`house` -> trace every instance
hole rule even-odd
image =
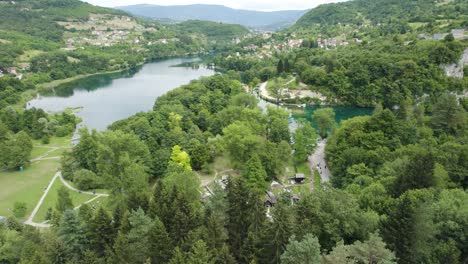
[[[264,203],[266,205],[264,206],[271,207],[277,204],[278,200],[278,197],[271,192],[269,191],[267,191],[266,194],[266,199]]]
[[[454,37],[454,38],[459,39],[463,39],[465,38],[464,34],[465,36],[465,30],[463,29],[453,29],[451,32],[451,33]]]
[[[0,216],[0,224],[6,224],[7,222],[7,218],[2,216]]]
[[[15,67],[10,67],[12,68],[8,68],[7,71],[11,74],[17,75],[17,68]]]
[[[433,37],[434,40],[440,40],[444,38],[446,38],[444,37],[448,34],[446,33],[442,33],[438,34],[434,34]]]
[[[293,178],[293,180],[297,183],[302,183],[304,182],[306,178],[304,174],[302,173],[297,173]]]

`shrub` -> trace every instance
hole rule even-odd
[[[15,202],[14,205],[13,212],[15,217],[20,218],[24,217],[25,216],[27,211],[27,207],[26,203],[22,202]]]
[[[87,190],[99,188],[101,187],[100,181],[95,173],[91,171],[84,169],[80,169],[82,170],[77,171],[74,176],[74,183],[76,183],[77,187],[82,190]]]

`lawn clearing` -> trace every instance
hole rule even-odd
[[[60,165],[59,160],[46,160],[34,162],[23,171],[7,172],[0,172],[0,215],[5,216],[11,216],[12,212],[8,209],[12,209],[15,202],[24,202],[27,206],[27,212],[25,218],[28,217],[36,205],[42,195],[44,190],[55,174],[58,170]]]
[[[49,192],[39,210],[33,220],[33,221],[37,223],[41,223],[45,221],[46,216],[48,208],[55,208],[57,200],[58,194],[59,189],[64,186],[61,180],[57,179]],[[69,189],[69,193],[75,207],[80,205],[97,196],[86,194],[80,193],[70,190]]]
[[[41,140],[33,140],[33,142],[34,146],[39,147],[47,147],[51,148],[56,147],[60,147],[65,148],[72,147],[71,140],[70,142],[71,137],[69,136],[65,136],[67,137],[54,137],[50,138],[50,140],[49,144],[42,144]]]
[[[51,150],[50,148],[42,147],[36,146],[38,147],[34,147],[31,153],[31,159],[39,158],[39,157],[43,155],[47,152]]]
[[[318,171],[316,170],[314,170],[314,190],[320,190],[321,188],[321,177]]]

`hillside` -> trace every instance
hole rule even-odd
[[[146,59],[150,59],[187,54],[196,54],[203,53],[222,40],[227,40],[228,44],[234,39],[248,33],[246,28],[236,25],[228,25],[202,21],[179,25],[162,25],[156,22],[144,21],[122,11],[94,6],[77,0],[34,0],[30,1],[0,1],[0,77],[6,74],[12,74],[19,78],[25,78],[35,84],[45,83],[84,74],[124,69],[142,62]]]
[[[204,20],[234,24],[238,24],[253,28],[269,30],[276,30],[284,28],[291,25],[304,14],[307,10],[280,11],[270,12],[266,12],[234,9],[219,5],[190,5],[170,6],[148,5],[133,5],[119,7],[117,8],[136,15],[155,19],[159,20],[168,19],[176,21],[197,20]]]
[[[190,20],[177,24],[176,28],[180,30],[181,32],[202,34],[210,38],[224,40],[229,40],[249,33],[248,29],[240,25],[232,24],[225,24],[217,22],[206,21],[194,20]]]
[[[295,28],[306,28],[318,24],[325,25],[348,24],[354,24],[361,25],[366,24],[393,23],[398,23],[402,24],[409,23],[445,23],[449,20],[455,19],[454,26],[468,26],[468,2],[461,0],[446,1],[446,0],[357,0],[344,3],[322,5],[312,10],[307,13],[297,21]]]

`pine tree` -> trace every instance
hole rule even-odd
[[[152,226],[149,232],[149,246],[150,256],[153,263],[165,263],[171,259],[172,251],[172,242],[167,232],[165,227],[161,221],[156,217]]]
[[[219,250],[224,245],[227,240],[228,236],[227,237],[227,232],[224,226],[224,222],[222,220],[219,216],[215,214],[211,214],[206,221],[207,235],[206,241],[208,246],[211,250]]]
[[[184,193],[178,191],[175,187],[174,190],[175,195],[173,195],[173,205],[169,208],[173,208],[172,214],[172,218],[170,222],[169,230],[172,239],[176,245],[180,245],[184,238],[186,238],[190,231],[194,229],[197,224],[196,213],[193,206],[189,201]]]
[[[280,263],[280,257],[283,253],[289,241],[289,239],[293,233],[293,226],[294,221],[292,212],[288,206],[281,203],[278,203],[275,207],[272,215],[273,219],[272,223],[266,231],[263,236],[263,246],[261,254],[263,260],[271,260],[272,263]]]
[[[284,68],[283,61],[280,59],[277,66],[277,72],[280,73],[284,72]]]
[[[130,227],[129,231],[126,233],[120,231],[114,246],[114,251],[116,255],[117,259],[127,263],[143,263],[148,259],[149,255],[149,231],[151,227],[151,219],[147,217],[141,208],[136,211],[132,211],[132,212],[128,218],[128,220]]]
[[[189,254],[187,264],[214,264],[213,257],[208,250],[207,246],[203,240],[198,240],[193,246],[190,253]]]
[[[288,59],[285,59],[284,62],[284,72],[290,72],[290,65]]]
[[[169,264],[185,264],[187,263],[185,255],[180,249],[181,248],[177,247],[174,249],[173,256],[169,262]]]
[[[66,248],[66,251],[68,258],[77,261],[80,259],[82,253],[85,247],[86,242],[84,233],[81,224],[78,219],[78,218],[73,210],[66,210],[63,214],[59,228],[57,233],[59,237],[63,242]]]
[[[227,186],[227,199],[228,203],[227,216],[227,223],[226,227],[228,231],[228,241],[232,251],[233,255],[237,260],[241,260],[241,249],[245,240],[247,237],[251,223],[251,205],[249,197],[250,193],[242,177],[237,179],[230,179]]]
[[[219,251],[216,251],[215,264],[235,264],[236,262],[234,258],[230,252],[229,247],[225,244],[224,244]]]
[[[91,241],[90,242],[94,251],[100,256],[104,256],[106,249],[112,247],[114,239],[116,235],[114,227],[112,225],[112,220],[108,213],[101,207],[98,210],[93,218],[91,219],[89,224]]]
[[[266,171],[264,169],[260,159],[257,154],[254,154],[247,162],[243,173],[243,177],[244,177],[249,187],[254,188],[261,190],[267,189],[266,188],[266,182],[265,180],[267,177]]]
[[[81,221],[85,222],[85,223],[89,222],[93,215],[93,213],[91,209],[88,204],[85,204],[81,205],[78,211],[78,215]]]

